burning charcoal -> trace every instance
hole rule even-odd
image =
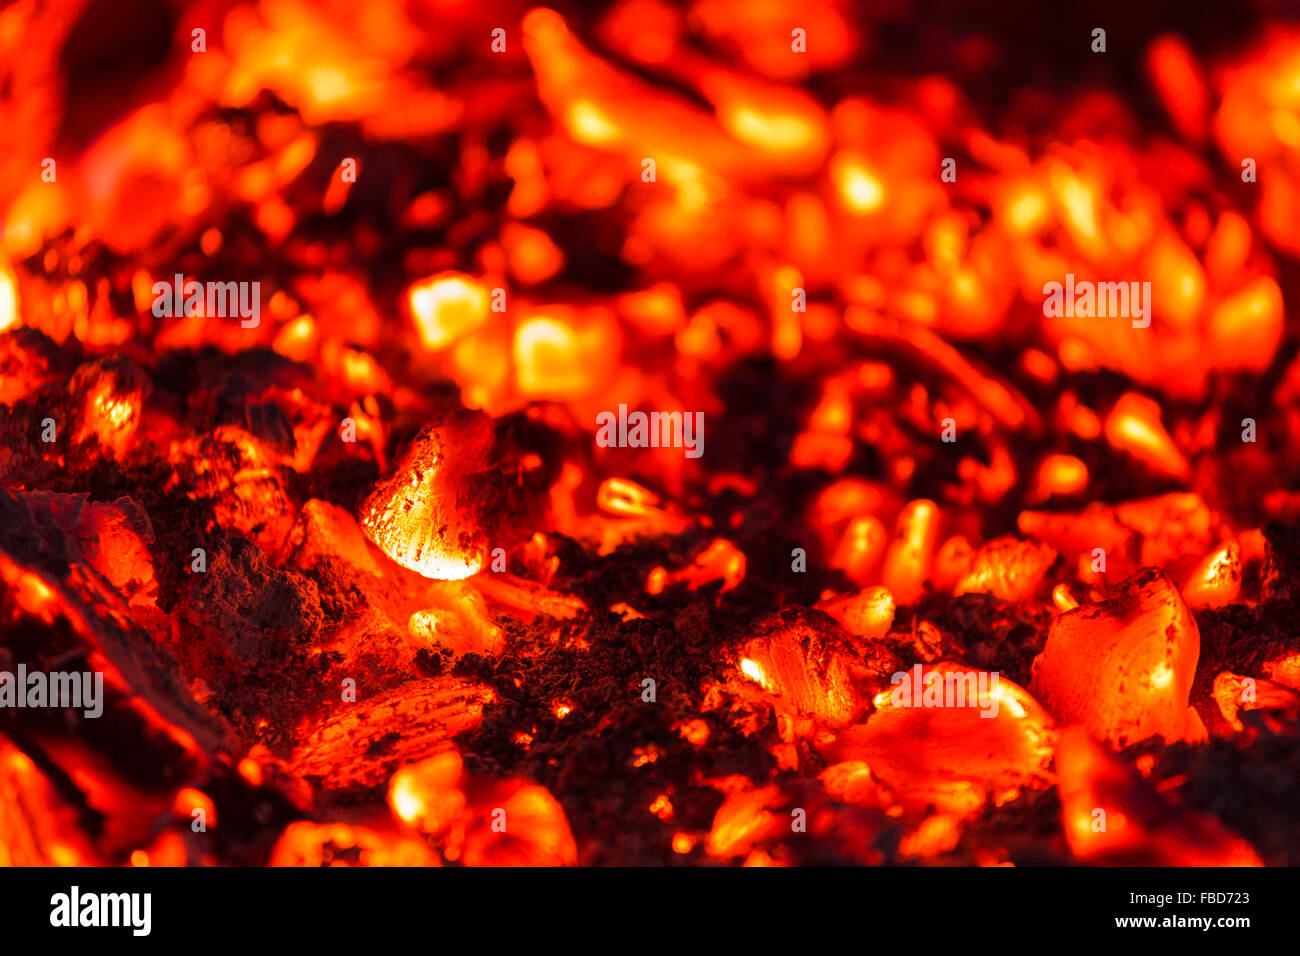
[[[1084,569],[1089,569],[1098,549],[1104,553],[1108,572],[1122,575],[1136,570],[1137,534],[1121,523],[1113,506],[1092,503],[1081,511],[1062,513],[1024,510],[1019,516],[1017,525],[1021,534],[1044,542],[1055,548],[1071,563]],[[1081,569],[1080,576],[1092,581],[1097,575],[1085,576]]]
[[[390,781],[388,799],[394,815],[402,822],[438,839],[447,858],[472,866],[529,865],[573,865],[578,852],[563,811],[545,788],[521,780],[477,781],[464,773],[461,758],[454,750],[400,768]]]
[[[419,839],[381,832],[364,827],[338,823],[319,824],[300,820],[288,826],[272,851],[269,865],[278,867],[319,866],[385,866],[408,867],[441,865],[437,855]]]
[[[446,347],[466,332],[473,331],[489,320],[489,291],[469,276],[453,272],[437,274],[412,286],[406,299],[422,344],[429,350],[438,350]]]
[[[20,401],[50,383],[58,381],[70,371],[62,368],[68,364],[68,356],[46,335],[35,329],[21,327],[0,333],[0,405],[15,406]]]
[[[1300,691],[1300,653],[1287,653],[1278,657],[1265,661],[1262,667],[1264,672],[1270,679],[1296,690]]]
[[[1111,599],[1067,612],[1053,622],[1042,653],[1036,658],[1030,690],[1060,722],[1081,723],[1097,738],[1121,747],[1158,734],[1170,742],[1183,739],[1188,732],[1188,699],[1201,647],[1197,622],[1171,582],[1159,570],[1147,569],[1118,585]]]
[[[372,550],[352,515],[341,507],[318,499],[309,499],[302,507],[287,538],[282,563],[323,575],[334,575],[355,579],[362,576],[379,578],[384,574],[377,560],[379,552]]]
[[[760,624],[759,635],[743,645],[739,667],[744,677],[780,701],[781,707],[799,716],[814,717],[833,726],[846,724],[854,718],[871,692],[863,687],[874,682],[878,684],[898,665],[891,652],[873,645],[862,649],[855,648],[828,617],[818,612],[795,612],[776,616]]]
[[[478,685],[452,678],[411,681],[372,698],[360,693],[356,704],[343,704],[305,737],[290,759],[290,769],[326,790],[376,786],[388,780],[399,765],[416,762],[451,748],[453,737],[478,725],[482,718],[484,705],[494,698],[489,690]]]
[[[1122,503],[1114,508],[1119,522],[1139,535],[1140,546],[1137,557],[1143,566],[1165,566],[1185,557],[1201,557],[1209,553],[1216,543],[1213,533],[1214,517],[1200,495],[1175,493],[1154,498]]]
[[[1019,515],[1018,526],[1022,534],[1052,545],[1069,561],[1078,565],[1081,577],[1090,582],[1101,582],[1100,572],[1093,570],[1101,551],[1104,558],[1104,573],[1111,578],[1125,578],[1144,566],[1164,566],[1185,557],[1203,557],[1212,549],[1211,525],[1212,517],[1203,500],[1195,494],[1176,493],[1158,497],[1109,505],[1093,503],[1081,511],[1063,513],[1024,511]]]
[[[791,781],[787,784],[740,789],[730,795],[715,815],[706,848],[709,856],[716,859],[745,858],[746,866],[774,859],[784,860],[877,865],[886,861],[885,849],[896,827],[884,813],[831,800],[818,781]]]
[[[939,548],[929,580],[930,584],[937,593],[951,593],[963,579],[969,575],[974,564],[976,552],[967,539],[961,535],[954,535],[946,540]]]
[[[662,505],[660,498],[648,489],[625,478],[610,478],[600,482],[595,495],[595,506],[614,518],[606,518],[604,514],[578,515],[570,500],[552,498],[552,511],[557,530],[589,543],[602,555],[611,553],[622,543],[660,534],[680,534],[692,525],[692,521],[683,517],[670,505]],[[582,474],[575,466],[567,465],[565,477],[560,480],[560,488],[582,482]]]
[[[539,615],[560,619],[572,619],[587,610],[586,604],[578,597],[561,593],[527,580],[505,573],[501,573],[476,579],[475,585],[479,593],[496,604],[505,607],[513,617],[530,622]]]
[[[32,492],[21,495],[38,522],[45,525],[57,527],[66,535],[76,540],[78,549],[87,561],[114,586],[130,604],[153,605],[157,590],[152,558],[149,549],[154,539],[148,516],[140,506],[130,498],[121,498],[111,503],[88,502],[86,495],[57,495],[44,492]]]
[[[1049,715],[1024,689],[995,673],[970,670],[948,661],[918,666],[896,675],[892,690],[880,691],[875,700],[876,710],[864,724],[847,729],[831,749],[844,759],[864,760],[873,777],[884,783],[904,806],[920,809],[933,805],[942,812],[966,815],[978,809],[989,798],[1001,803],[1024,787],[1041,788],[1051,783],[1050,767],[1055,741],[1054,725]]]
[[[341,678],[381,666],[398,680],[419,650],[438,643],[458,653],[499,653],[503,645],[503,632],[488,609],[482,590],[465,581],[434,581],[393,563],[365,538],[352,515],[340,507],[314,499],[306,502],[289,536],[284,561],[287,566],[308,571],[321,588],[322,604],[343,603],[336,625],[320,637],[338,659],[330,674]]]
[[[69,792],[83,791],[87,807],[109,820],[104,839],[117,849],[130,840],[144,838],[153,814],[168,806],[178,782],[197,777],[234,743],[228,728],[194,701],[171,657],[158,649],[146,631],[132,622],[126,603],[87,562],[75,537],[64,532],[47,508],[51,501],[37,501],[35,506],[0,488],[0,614],[8,623],[0,632],[0,652],[8,662],[46,673],[86,672],[102,676],[102,691],[91,715],[90,707],[5,709],[0,715],[18,726],[27,753],[43,767],[54,769],[71,783]]]
[[[106,358],[82,365],[71,378],[69,390],[80,412],[80,424],[74,436],[74,441],[84,441],[93,435],[102,447],[116,458],[123,459],[132,446],[141,420],[145,377],[133,363],[124,358]]]
[[[678,571],[670,573],[662,568],[653,569],[647,580],[646,593],[659,594],[667,587],[684,582],[690,590],[695,590],[708,583],[721,582],[720,591],[724,593],[737,587],[744,578],[746,567],[746,558],[743,552],[724,539],[715,539],[694,559],[692,564]]]
[[[1065,496],[1073,496],[1087,489],[1089,481],[1089,472],[1086,464],[1075,456],[1058,454],[1049,454],[1040,463],[1034,486],[1027,499],[1031,503],[1037,504],[1048,500],[1056,495]]]
[[[875,640],[887,635],[894,620],[895,608],[892,596],[886,588],[877,586],[864,589],[854,595],[821,602],[817,607],[838,620],[851,635]]]
[[[458,580],[476,573],[483,566],[488,545],[483,525],[483,478],[493,437],[491,420],[481,413],[461,412],[445,415],[429,423],[410,444],[390,476],[378,484],[359,509],[360,523],[367,536],[398,564],[432,578]]]
[[[1033,595],[1048,569],[1056,559],[1056,551],[1049,546],[1028,543],[1006,538],[990,542],[979,549],[975,556],[973,566],[969,572],[958,584],[954,593],[958,596],[969,593],[990,593],[1004,601],[1013,602],[1027,599]]]
[[[891,591],[899,605],[913,604],[921,595],[924,583],[929,573],[937,537],[939,518],[938,508],[933,501],[920,500],[909,503],[899,514],[895,539],[886,554],[881,582]]]
[[[83,835],[77,809],[71,806],[29,757],[0,734],[0,867],[57,866],[76,866],[97,865],[101,862]]]
[[[950,852],[958,845],[962,834],[962,822],[960,816],[949,814],[934,814],[927,817],[899,841],[898,856],[900,860],[928,860]]]
[[[195,498],[208,497],[213,499],[213,507],[220,525],[240,532],[257,542],[268,554],[278,554],[292,525],[294,510],[285,486],[287,469],[273,466],[274,456],[245,430],[232,426],[221,426],[210,436],[189,442],[182,451],[194,471],[193,487],[186,493]]]
[[[768,808],[774,804],[779,806],[784,798],[779,787],[775,784],[751,790],[744,790],[731,795],[716,814],[708,843],[708,851],[711,856],[723,858],[734,855],[746,856],[756,844],[780,839],[788,831],[789,823],[778,814]]]
[[[1259,858],[1249,844],[1231,832],[1212,816],[1170,806],[1132,769],[1092,739],[1083,727],[1068,727],[1059,734],[1056,763],[1062,808],[1062,824],[1072,852],[1084,863],[1135,866],[1260,866]]]
[[[1225,721],[1237,732],[1245,729],[1240,715],[1243,711],[1278,711],[1293,728],[1300,729],[1300,694],[1295,689],[1268,679],[1243,677],[1225,670],[1215,677],[1212,694]]]
[[[886,552],[888,534],[883,524],[878,518],[869,515],[851,519],[833,553],[830,563],[832,567],[843,570],[849,578],[859,585],[866,585],[878,578],[881,563]]]
[[[409,634],[423,646],[436,643],[444,645],[457,654],[472,653],[498,655],[504,646],[503,632],[491,621],[482,592],[459,582],[445,582],[438,590],[440,607],[420,610],[411,615],[408,621]]]
[[[854,715],[859,704],[851,687],[846,647],[838,656],[810,632],[800,634],[779,630],[770,637],[753,641],[745,647],[740,665],[741,672],[764,690],[779,697],[800,716],[816,716],[835,724],[847,723]]]
[[[829,552],[848,538],[848,524],[855,519],[864,519],[869,517],[879,525],[880,549],[877,559],[883,556],[887,536],[884,527],[874,515],[886,511],[894,497],[884,488],[855,478],[838,480],[822,490],[810,507],[806,509],[806,520],[817,532],[823,549]],[[858,534],[858,537],[875,538],[874,534]],[[832,566],[843,566],[833,562]]]
[[[437,836],[454,824],[461,822],[466,810],[466,798],[460,786],[464,763],[456,750],[449,750],[413,764],[405,765],[392,776],[388,790],[388,803],[395,816],[402,822],[416,827],[424,833]]]
[[[582,143],[595,137],[603,146],[641,155],[643,138],[656,137],[663,142],[665,150],[696,167],[739,173],[747,162],[758,162],[753,153],[726,135],[711,114],[658,90],[614,68],[590,53],[570,31],[559,14],[543,8],[532,9],[524,21],[524,45],[538,77],[539,94],[547,107]],[[600,131],[592,131],[582,118],[593,115],[599,118]]]
[[[577,848],[563,809],[546,788],[521,780],[506,779],[471,787],[469,793],[473,815],[466,829],[464,846],[459,858],[468,866],[548,866],[573,865],[578,862]]]
[[[1188,606],[1194,609],[1223,607],[1236,602],[1240,594],[1242,573],[1239,546],[1234,542],[1228,542],[1199,560],[1191,561],[1185,559],[1171,567],[1170,571],[1176,575],[1180,591]]]
[[[1190,465],[1162,425],[1160,405],[1150,399],[1131,392],[1121,397],[1106,419],[1104,426],[1106,438],[1113,446],[1134,456],[1155,471],[1181,481],[1186,481],[1190,475]]]
[[[860,760],[848,760],[828,766],[819,776],[828,793],[839,801],[877,809],[886,809],[892,804],[892,796],[884,786],[873,777],[867,764]]]

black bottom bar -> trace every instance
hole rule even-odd
[[[813,945],[849,935],[865,946],[890,941],[1051,944],[1056,941],[1102,937],[1160,943],[1195,935],[1229,944],[1276,934],[1293,924],[1297,882],[1296,870],[1158,869],[1052,869],[734,870],[714,869],[563,871],[465,869],[357,870],[335,868],[325,871],[250,869],[0,870],[0,920],[6,943],[47,936],[132,945],[149,942],[247,945],[252,942],[326,943],[426,940],[432,946],[465,940],[501,950],[513,941],[563,946],[571,941],[704,943],[773,942],[780,937]],[[71,926],[76,886],[76,922],[117,922],[119,926]]]

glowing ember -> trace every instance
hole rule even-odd
[[[855,716],[862,704],[858,683],[869,678],[873,669],[890,666],[892,659],[888,653],[874,648],[869,652],[870,659],[837,633],[829,619],[821,615],[791,616],[787,619],[776,617],[760,626],[760,635],[745,644],[739,666],[744,676],[780,701],[782,707],[802,716],[814,716],[833,725],[844,725]]]
[[[447,274],[434,277],[413,287],[410,292],[410,304],[422,342],[430,349],[443,348],[465,333],[475,330],[488,319],[488,291],[468,277],[456,274]]]
[[[999,675],[965,669],[954,663],[943,662],[927,667],[918,665],[875,699],[876,711],[862,727],[853,727],[842,737],[842,754],[867,763],[873,775],[895,790],[900,800],[917,808],[932,804],[950,813],[965,814],[973,812],[989,798],[1006,799],[1023,787],[1048,786],[1055,738],[1053,722],[1047,712],[1023,689]]]
[[[1200,650],[1198,625],[1175,587],[1159,571],[1148,571],[1123,583],[1115,597],[1103,603],[1071,610],[1054,621],[1042,654],[1037,658],[1031,690],[1061,723],[1081,723],[1093,734],[1120,747],[1158,734],[1173,743],[1189,733],[1188,697]]]
[[[1259,859],[1247,843],[1224,828],[1213,817],[1168,806],[1128,766],[1091,740],[1082,728],[1073,727],[1061,732],[1057,757],[1064,831],[1074,853],[1085,862],[1135,866],[1259,866]]]
[[[360,523],[367,536],[397,563],[428,577],[449,580],[465,578],[482,568],[487,545],[486,536],[477,519],[475,476],[484,472],[492,435],[491,424],[487,416],[467,414],[447,417],[429,424],[417,435],[389,478],[379,484],[360,507]]]

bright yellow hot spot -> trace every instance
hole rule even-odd
[[[317,104],[323,105],[335,103],[346,99],[353,94],[354,88],[347,75],[342,71],[332,67],[318,66],[312,68],[307,75],[307,84],[311,95]]]
[[[429,349],[442,349],[464,334],[483,325],[488,316],[488,293],[483,286],[468,276],[451,272],[436,275],[412,287],[409,294],[411,310],[422,342]]]
[[[756,662],[749,658],[745,658],[740,661],[740,668],[743,674],[751,680],[763,686],[766,686],[766,679],[765,674],[761,666]]]
[[[1031,231],[1043,222],[1047,211],[1046,201],[1040,192],[1032,190],[1026,190],[1011,200],[1006,209],[1007,216],[1012,226],[1019,232],[1027,232]]]
[[[1099,233],[1096,215],[1095,195],[1084,182],[1073,176],[1064,176],[1058,184],[1059,195],[1071,222],[1079,232],[1090,239],[1096,239]]]
[[[1151,682],[1152,686],[1158,689],[1163,689],[1169,687],[1175,674],[1172,669],[1167,663],[1163,663],[1154,669],[1151,676]]]
[[[529,320],[517,329],[514,345],[514,355],[518,368],[518,376],[520,387],[530,395],[558,392],[563,394],[581,389],[586,380],[577,358],[579,349],[578,339],[572,328],[558,320],[543,316]]]
[[[568,111],[568,125],[576,140],[588,144],[597,144],[616,139],[620,130],[592,102],[580,100],[571,104]]]
[[[427,807],[415,783],[414,776],[409,775],[395,775],[390,786],[390,800],[392,808],[403,822],[413,824],[423,816]]]
[[[878,209],[884,202],[885,194],[883,185],[866,167],[855,161],[838,158],[832,165],[832,174],[836,187],[851,210],[858,213],[869,213]]]
[[[746,142],[772,149],[791,150],[801,148],[813,138],[813,131],[805,121],[795,116],[766,114],[750,108],[741,107],[729,116],[731,129],[738,137]]]
[[[18,318],[17,295],[16,283],[12,274],[0,265],[0,331],[6,330],[17,322]]]

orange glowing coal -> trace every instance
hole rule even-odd
[[[476,476],[484,471],[492,436],[491,423],[487,416],[466,413],[431,422],[415,437],[389,477],[377,485],[360,507],[360,523],[367,536],[398,564],[431,578],[458,580],[476,573],[483,565],[487,547],[486,534],[478,520]]]
[[[1057,759],[1064,831],[1074,853],[1082,862],[1134,866],[1259,866],[1259,857],[1247,842],[1229,831],[1212,816],[1170,806],[1138,776],[1137,772],[1092,740],[1082,727],[1069,727],[1060,734]]]
[[[1200,652],[1200,637],[1196,621],[1175,586],[1157,570],[1148,570],[1122,583],[1116,594],[1105,602],[1068,611],[1053,622],[1042,653],[1036,661],[1030,690],[1061,723],[1081,724],[1097,737],[1120,747],[1157,735],[1172,743],[1196,734],[1199,721],[1189,709],[1188,699]]]
[[[1006,678],[964,668],[950,661],[927,666],[918,665],[875,698],[876,711],[862,725],[849,728],[834,747],[846,759],[865,761],[873,777],[883,782],[903,805],[919,809],[932,805],[944,812],[960,815],[972,813],[989,800],[1001,803],[1025,788],[1043,789],[1052,782],[1051,764],[1055,745],[1055,725],[1050,715],[1029,693]]]

